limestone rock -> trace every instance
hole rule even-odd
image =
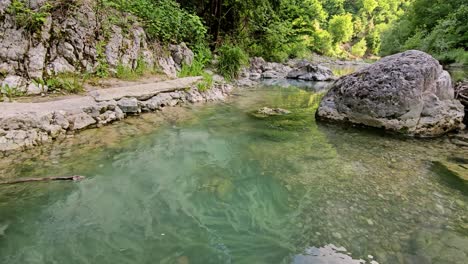
[[[465,109],[465,113],[464,124],[467,125],[468,125],[468,82],[466,79],[465,81],[457,83],[455,87],[456,99],[460,100],[460,102],[464,105]]]
[[[272,116],[287,115],[291,113],[289,110],[287,110],[279,108],[274,108],[264,107],[260,109],[259,109],[256,114],[259,115],[268,116]]]
[[[56,75],[60,73],[66,73],[73,72],[76,70],[75,67],[70,64],[67,60],[62,57],[59,57],[49,64],[47,70],[49,75]]]
[[[120,27],[116,26],[112,26],[112,34],[110,38],[106,47],[106,51],[105,51],[107,62],[108,62],[110,66],[115,67],[119,64],[119,55],[122,44],[123,38],[122,34],[122,30]]]
[[[161,93],[163,94],[159,94],[144,102],[144,106],[150,111],[153,111],[158,110],[170,104],[173,98],[170,94],[166,93]]]
[[[43,70],[45,66],[46,57],[47,51],[43,43],[39,43],[38,45],[29,49],[28,54],[28,74],[30,78],[34,78],[41,79],[43,76]]]
[[[6,77],[1,84],[1,88],[3,92],[5,88],[6,89],[8,88],[12,89],[15,89],[23,92],[26,84],[26,79],[20,76],[14,75],[10,75]]]
[[[166,58],[160,58],[158,59],[158,63],[164,73],[171,78],[176,78],[177,76],[177,71],[175,63],[172,57],[168,57]]]
[[[75,114],[74,114],[68,117],[71,127],[71,130],[81,130],[86,128],[94,124],[96,124],[96,120],[95,120],[90,116],[87,114],[83,112]]]
[[[298,64],[296,69],[289,72],[286,78],[292,79],[296,79],[310,81],[326,81],[333,80],[333,72],[328,68],[324,66],[313,64],[305,61]]]
[[[138,100],[135,98],[122,98],[117,102],[117,106],[125,113],[131,113],[129,114],[139,113],[140,111],[139,105],[138,104]]]
[[[11,0],[3,0],[1,1],[0,2],[0,14],[2,15],[4,14],[11,3]]]
[[[30,83],[27,87],[26,92],[27,95],[39,95],[48,91],[48,87],[44,85],[36,83],[32,82],[34,83]]]
[[[263,58],[259,57],[255,57],[250,59],[250,70],[251,72],[255,72],[261,74],[263,71],[263,67],[266,63],[266,62]]]
[[[169,49],[170,49],[174,62],[180,67],[184,64],[189,65],[191,65],[193,61],[194,57],[194,53],[187,47],[185,43],[182,43],[178,45],[171,45]]]
[[[318,119],[325,120],[343,121],[390,130],[410,135],[426,137],[438,136],[450,131],[459,129],[463,127],[462,121],[464,114],[464,109],[460,102],[454,99],[454,91],[451,85],[450,76],[434,58],[423,52],[413,50],[387,57],[372,65],[347,76],[343,77],[336,81],[322,101],[317,112]]]

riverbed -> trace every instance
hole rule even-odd
[[[421,139],[404,138],[374,130],[315,122],[314,114],[325,88],[321,86],[302,87],[284,86],[262,86],[235,92],[229,101],[199,106],[187,106],[167,109],[162,112],[127,119],[111,126],[86,131],[59,142],[2,158],[0,168],[3,179],[46,176],[83,175],[88,178],[79,182],[32,183],[0,187],[0,263],[177,263],[402,263],[466,263],[468,252],[468,186],[439,167],[435,161],[467,159],[467,150],[451,144],[447,138]],[[285,116],[262,118],[251,114],[263,106],[285,108],[293,113]]]

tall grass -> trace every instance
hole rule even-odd
[[[218,49],[219,57],[218,66],[217,64],[218,71],[222,76],[229,80],[231,80],[238,77],[241,67],[248,62],[248,57],[244,51],[240,47],[227,44],[225,44]]]

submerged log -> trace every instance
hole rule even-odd
[[[6,181],[0,181],[0,185],[9,185],[21,183],[36,182],[55,181],[78,181],[83,180],[87,177],[78,175],[73,175],[75,176],[52,177],[32,178],[14,179],[16,180]]]

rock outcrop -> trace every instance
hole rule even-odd
[[[188,77],[176,80],[125,87],[106,89],[89,92],[87,96],[40,103],[0,103],[0,152],[19,151],[46,143],[84,129],[100,127],[125,118],[126,116],[137,115],[143,112],[150,112],[182,104],[224,100],[230,94],[232,86],[224,84],[215,84],[209,91],[201,92],[195,87],[200,77]]]
[[[38,88],[34,83],[44,83],[43,80],[64,73],[93,73],[104,70],[112,74],[118,66],[134,69],[143,61],[148,68],[159,68],[170,77],[176,77],[176,70],[180,68],[182,63],[190,64],[193,59],[193,53],[185,44],[162,47],[158,43],[149,41],[143,28],[132,15],[110,8],[100,9],[97,0],[43,1],[23,1],[26,8],[36,14],[41,14],[46,18],[34,22],[34,28],[30,25],[24,25],[18,21],[19,15],[11,7],[11,1],[1,0],[0,5],[0,86],[2,90],[9,89],[15,89],[20,92],[32,95],[47,92],[47,87]],[[115,16],[127,20],[127,26],[114,24]],[[52,4],[52,8],[46,7],[46,3]]]
[[[296,65],[295,70],[288,72],[287,78],[292,79],[296,79],[308,81],[330,81],[335,80],[333,73],[330,69],[326,67],[321,65],[313,64],[307,61],[301,61]]]
[[[454,91],[449,73],[444,70],[437,60],[424,52],[412,50],[406,52],[386,57],[374,64],[337,80],[323,99],[317,111],[317,119],[324,120],[343,121],[375,127],[410,135],[424,137],[438,136],[453,130],[463,128],[464,107],[460,102],[454,99]]]
[[[457,99],[464,105],[465,109],[465,113],[464,124],[467,125],[468,125],[468,82],[466,79],[465,81],[457,83],[455,87],[455,89],[456,99]]]
[[[238,81],[239,86],[255,86],[259,80],[276,80],[293,79],[305,81],[330,81],[335,80],[333,73],[330,69],[324,66],[312,63],[305,60],[297,61],[293,61],[284,64],[282,63],[266,62],[263,58],[255,57],[250,60],[250,67],[243,69],[240,75],[242,77]]]

